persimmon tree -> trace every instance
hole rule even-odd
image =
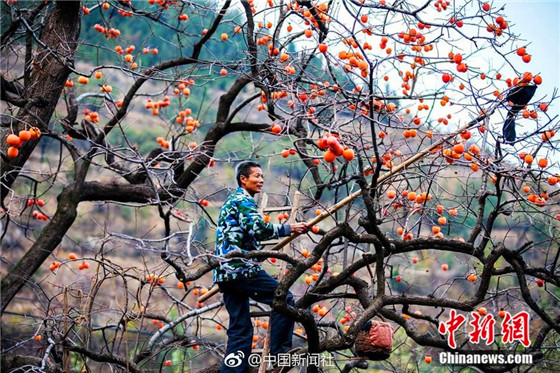
[[[558,309],[559,261],[558,154],[556,92],[537,91],[529,104],[517,113],[517,140],[505,142],[501,129],[511,105],[507,95],[523,86],[540,85],[547,77],[531,69],[531,61],[539,58],[507,18],[507,7],[476,1],[223,1],[219,2],[150,0],[25,2],[9,0],[2,3],[2,151],[1,184],[3,259],[1,287],[3,371],[23,367],[31,371],[103,371],[196,370],[221,361],[226,341],[227,315],[218,296],[199,302],[212,285],[214,226],[221,203],[234,186],[234,162],[249,158],[260,161],[267,173],[268,205],[286,208],[265,218],[272,221],[309,220],[356,191],[362,193],[278,252],[267,245],[246,257],[262,258],[264,267],[281,279],[273,307],[297,320],[294,340],[301,352],[332,357],[332,367],[308,366],[309,372],[325,368],[346,371],[368,364],[355,359],[354,340],[367,321],[379,315],[390,321],[396,334],[391,358],[368,366],[397,371],[438,369],[437,352],[496,351],[531,355],[537,369],[548,372],[558,359],[560,316]],[[474,344],[467,324],[455,331],[456,349],[440,329],[452,312],[495,316],[497,332],[504,317],[527,311],[529,344],[522,345],[519,339]],[[268,328],[268,308],[254,304],[254,348],[263,348]],[[487,372],[523,370],[527,367],[506,364],[477,366]],[[381,177],[407,159],[427,149],[426,154],[392,175]],[[296,307],[289,307],[284,300],[288,290],[296,295]],[[293,216],[288,217],[296,190],[300,197]]]

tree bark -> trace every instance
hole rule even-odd
[[[4,354],[0,360],[0,371],[6,372],[13,371],[23,371],[24,367],[31,371],[31,367],[42,367],[42,359],[38,357],[28,356],[9,354]],[[45,367],[42,371],[46,373],[61,373],[62,369],[54,364],[50,362],[48,362]]]
[[[20,130],[34,126],[39,127],[42,132],[46,130],[61,94],[62,90],[71,70],[80,32],[80,11],[81,3],[77,1],[57,1],[47,20],[40,37],[40,42],[31,66],[25,68],[33,68],[29,85],[25,87],[24,98],[28,103],[24,108],[20,109],[16,118],[16,126],[12,129],[14,134],[18,134]],[[19,150],[19,156],[2,163],[1,170],[1,201],[3,202],[22,168],[38,143],[39,139],[25,142]],[[6,131],[1,141],[3,153],[7,150],[6,137],[13,132]],[[41,105],[33,104],[40,101]]]

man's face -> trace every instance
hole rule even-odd
[[[240,177],[242,188],[246,190],[253,197],[255,194],[260,192],[264,183],[263,173],[261,167],[251,167],[249,177],[243,176]]]

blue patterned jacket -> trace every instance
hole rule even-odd
[[[219,257],[233,251],[247,252],[260,249],[260,241],[290,235],[290,226],[286,225],[267,223],[259,213],[255,200],[240,186],[235,192],[228,196],[221,209],[218,220],[217,227],[215,255]],[[248,278],[254,276],[261,268],[258,259],[243,259],[239,258],[229,259],[218,258],[221,265],[214,270],[214,282],[221,282],[233,280],[241,277]]]

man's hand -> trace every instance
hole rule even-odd
[[[304,222],[302,222],[298,223],[290,224],[290,227],[291,233],[296,233],[301,234],[306,233],[308,232],[310,228],[308,224]]]

